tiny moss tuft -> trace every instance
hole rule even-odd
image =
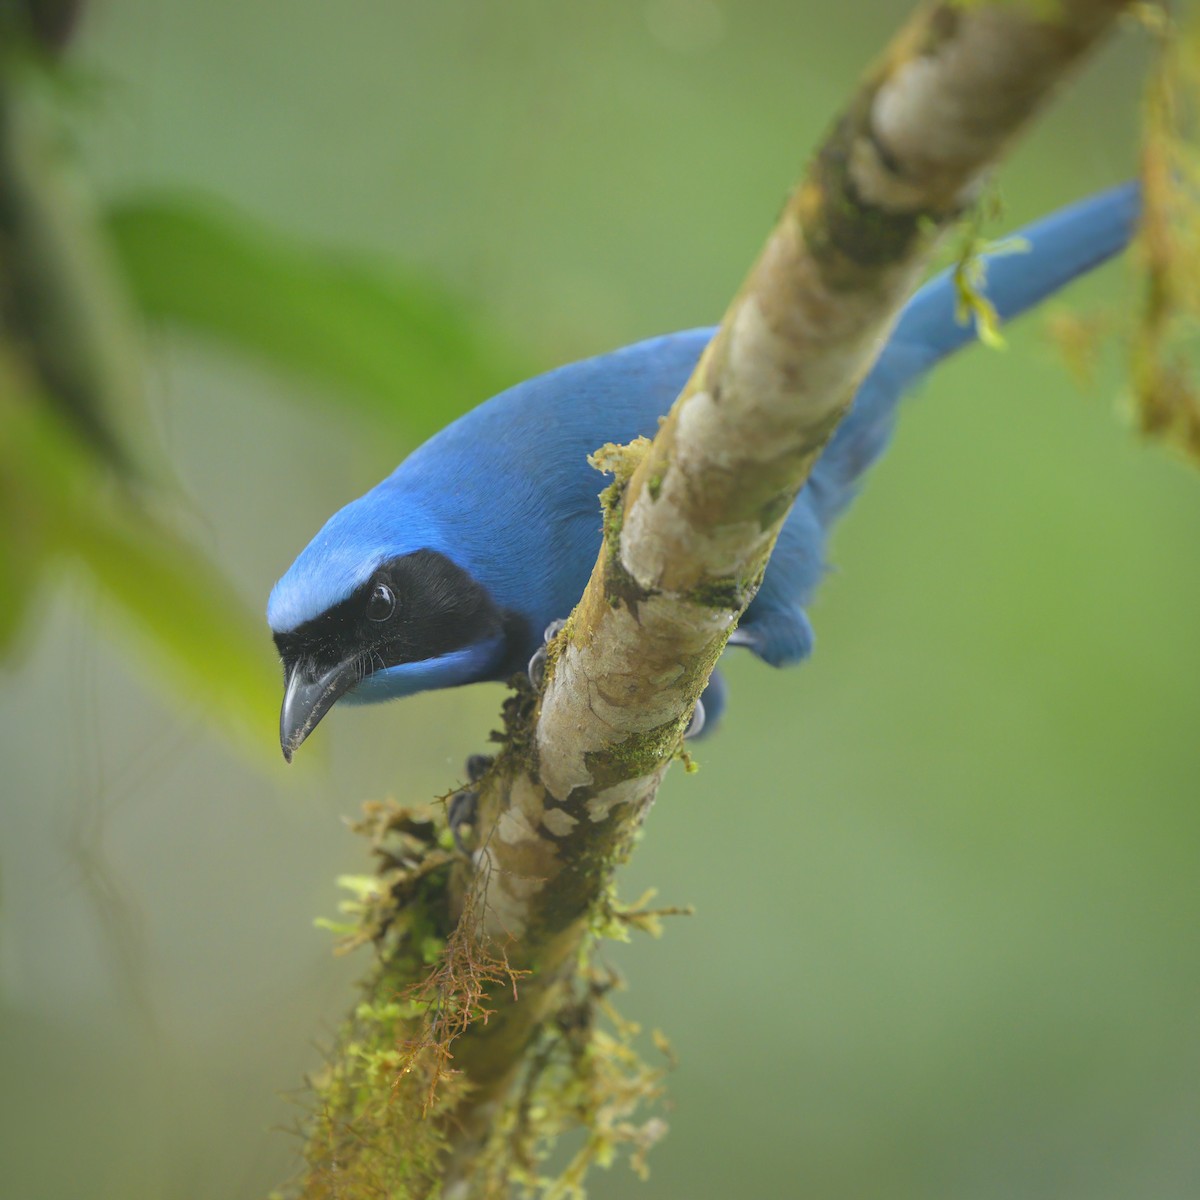
[[[666,1039],[655,1031],[652,1040],[663,1061],[659,1067],[645,1064],[635,1045],[642,1029],[621,1017],[609,998],[617,983],[614,976],[591,965],[594,941],[590,938],[580,960],[576,981],[555,1013],[541,1025],[512,1101],[498,1115],[478,1169],[477,1181],[482,1195],[536,1197],[546,1200],[582,1200],[588,1172],[595,1166],[610,1167],[622,1149],[629,1154],[629,1165],[642,1180],[648,1176],[647,1153],[667,1132],[665,1121],[644,1111],[662,1101],[666,1073],[674,1064],[674,1056]],[[541,1168],[563,1135],[574,1130],[585,1131],[584,1143],[561,1172],[551,1178]]]
[[[649,903],[657,893],[656,889],[647,889],[635,903],[625,904],[617,899],[615,883],[610,882],[601,897],[593,913],[591,931],[595,937],[626,942],[631,941],[631,933],[635,931],[645,933],[655,938],[661,937],[663,932],[662,918],[672,916],[693,916],[695,911],[692,905],[650,908]]]
[[[650,729],[631,734],[619,743],[608,746],[603,751],[585,753],[585,764],[593,780],[588,791],[599,792],[619,782],[652,774],[663,762],[675,754],[683,732],[683,723],[679,720],[670,720]]]
[[[687,598],[694,603],[710,608],[739,612],[745,603],[745,594],[744,589],[737,579],[727,576],[705,581],[692,587],[687,594]]]
[[[648,437],[639,436],[626,445],[607,443],[588,456],[589,465],[601,473],[614,475],[614,482],[624,488],[649,450],[652,443]]]

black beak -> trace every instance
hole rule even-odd
[[[357,663],[353,660],[339,664],[315,676],[311,665],[301,659],[288,666],[280,719],[280,740],[284,759],[290,763],[294,753],[339,698],[359,681]]]

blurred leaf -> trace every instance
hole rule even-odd
[[[252,618],[213,566],[150,509],[147,464],[142,442],[148,423],[140,403],[142,359],[108,243],[83,180],[59,103],[60,75],[18,42],[0,45],[0,311],[4,315],[0,353],[0,654],[10,652],[50,558],[68,558],[82,565],[131,624],[176,685],[220,724],[264,748],[271,745],[277,687],[263,623]]]
[[[12,360],[0,357],[0,519],[6,527],[39,530],[39,538],[25,538],[26,546],[7,540],[0,566],[0,633],[13,626],[45,555],[65,555],[82,564],[160,665],[168,666],[168,680],[217,724],[259,747],[272,745],[279,685],[263,622],[250,614],[212,564],[123,487],[24,378]]]
[[[23,492],[7,470],[4,460],[0,456],[0,659],[10,652],[40,574],[43,545],[43,532],[37,513],[30,510]]]
[[[135,325],[89,188],[81,173],[70,121],[64,114],[67,78],[19,38],[7,43],[0,28],[0,306],[5,334],[36,377],[39,402],[53,405],[70,423],[78,435],[120,474],[145,474],[149,457],[144,443],[148,422],[142,399],[142,360]]]
[[[236,213],[186,197],[163,196],[129,200],[109,212],[109,226],[132,293],[147,316],[174,322],[335,386],[343,403],[355,403],[365,412],[399,424],[409,433],[425,434],[521,376],[497,342],[484,331],[481,322],[429,281],[327,254],[282,237]]]

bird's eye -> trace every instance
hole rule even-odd
[[[366,615],[369,620],[376,622],[384,622],[392,616],[396,607],[396,599],[390,587],[383,583],[376,583],[366,607]]]

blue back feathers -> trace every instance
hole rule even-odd
[[[424,548],[442,552],[486,587],[498,605],[527,617],[532,643],[548,623],[569,613],[581,594],[599,549],[601,478],[585,461],[599,445],[653,435],[715,330],[697,329],[653,339],[540,375],[485,402],[419,447],[386,480],[333,516],[272,590],[267,617],[274,631],[286,633],[343,600],[388,559]],[[937,361],[976,338],[974,328],[956,320],[954,283],[948,271],[929,281],[907,304],[847,416],[824,452],[789,516],[761,587],[733,639],[775,665],[798,661],[811,650],[812,634],[803,610],[823,573],[826,534],[890,439],[897,402]],[[985,292],[1001,317],[1011,319],[1126,246],[1139,213],[1139,191],[1128,183],[1066,208],[1020,232],[1029,249],[988,259]],[[442,660],[392,669],[375,689],[395,694],[489,677],[472,664]]]

